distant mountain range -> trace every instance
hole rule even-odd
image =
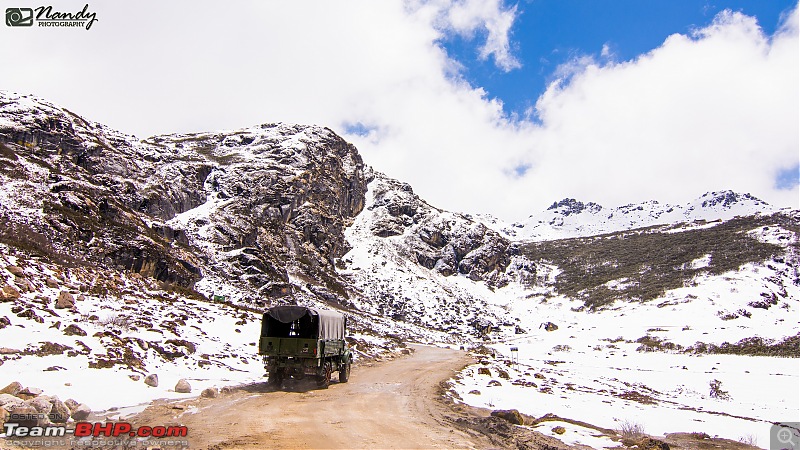
[[[653,226],[702,221],[728,220],[738,216],[742,217],[759,214],[768,215],[780,210],[748,193],[743,194],[726,190],[706,193],[695,200],[683,205],[662,204],[657,201],[651,201],[612,208],[606,208],[594,202],[584,202],[569,198],[555,202],[544,211],[530,216],[527,220],[511,224],[506,223],[490,216],[482,215],[477,216],[480,221],[511,239],[526,240],[546,240],[588,236]]]

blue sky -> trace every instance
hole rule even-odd
[[[98,20],[90,30],[0,26],[0,61],[25,61],[2,66],[0,89],[39,96],[123,132],[142,137],[158,134],[236,129],[273,121],[327,126],[357,146],[366,164],[408,184],[431,205],[454,211],[494,214],[509,221],[525,218],[566,197],[610,207],[651,200],[682,205],[710,191],[732,190],[751,194],[777,206],[800,208],[798,180],[800,143],[800,49],[797,4],[789,1],[591,0],[311,0],[299,1],[230,0],[225,9],[233,14],[221,20],[219,3],[212,0],[144,0],[89,3]],[[55,6],[66,11],[83,9],[83,0],[59,0]]]
[[[496,66],[494,58],[480,59],[476,48],[486,32],[478,31],[468,38],[455,33],[446,35],[440,41],[446,52],[463,66],[461,74],[470,84],[483,88],[489,96],[503,101],[505,113],[523,116],[536,102],[554,76],[559,66],[577,57],[589,55],[600,61],[624,61],[633,59],[660,46],[668,36],[677,33],[686,34],[709,25],[720,12],[727,9],[755,17],[766,35],[773,35],[782,16],[798,4],[794,1],[780,0],[697,1],[693,0],[528,0],[517,3],[507,3],[506,7],[516,8],[517,15],[510,34],[512,54],[522,66],[508,71]],[[607,56],[602,55],[604,47],[611,53]]]

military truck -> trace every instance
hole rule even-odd
[[[350,376],[352,356],[345,340],[346,326],[346,317],[335,311],[297,306],[278,306],[269,309],[263,316],[261,334],[259,344],[259,353],[263,358],[264,364],[269,376],[268,383],[277,387],[286,379],[300,380],[312,376],[319,387],[326,387],[330,384],[332,372],[337,371],[339,382],[347,382]]]

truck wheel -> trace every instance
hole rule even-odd
[[[348,362],[339,368],[339,382],[341,383],[347,383],[350,377],[351,363]]]
[[[317,383],[319,388],[327,388],[330,384],[332,372],[332,367],[330,362],[326,362],[321,369],[321,373],[318,377]]]

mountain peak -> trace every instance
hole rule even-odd
[[[593,202],[584,203],[573,198],[566,198],[560,201],[555,202],[546,210],[553,211],[566,217],[572,214],[579,214],[586,210],[593,213],[599,212],[603,207]]]
[[[736,204],[744,203],[749,201],[756,205],[767,206],[767,203],[748,193],[742,194],[734,192],[730,190],[723,190],[725,191],[713,192],[707,192],[698,199],[701,207],[706,208],[714,207],[719,205],[724,208],[729,208]]]

